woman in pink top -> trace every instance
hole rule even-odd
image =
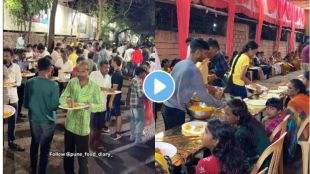
[[[237,141],[235,137],[235,130],[229,123],[225,121],[221,121],[216,119],[217,120],[212,120],[208,121],[205,131],[202,136],[202,140],[203,146],[207,148],[211,151],[212,155],[202,159],[198,163],[196,170],[196,174],[218,174],[222,173],[229,174],[244,174],[248,173],[246,166],[246,163],[241,150]]]

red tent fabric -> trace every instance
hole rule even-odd
[[[178,37],[179,41],[180,57],[181,59],[185,59],[187,54],[187,45],[185,41],[188,37],[189,33],[189,29],[190,13],[191,1],[189,0],[176,0],[177,13],[178,25]]]
[[[293,11],[293,7],[294,7],[291,3],[287,2],[285,3],[287,3],[286,8],[286,16],[288,20],[292,20],[292,17],[293,13],[292,15]]]
[[[267,9],[270,14],[276,13],[277,17],[276,18],[266,15],[264,9],[264,0],[201,0],[202,4],[214,8],[218,8],[223,9],[228,8],[227,40],[227,45],[226,50],[228,57],[231,52],[233,36],[234,26],[234,17],[235,13],[242,13],[250,17],[258,20],[256,39],[256,42],[260,45],[261,36],[263,20],[270,23],[274,23],[279,25],[279,29],[277,35],[276,46],[276,50],[279,50],[280,39],[283,26],[291,27],[294,33],[295,28],[304,28],[305,22],[305,14],[304,9],[299,8],[285,0],[267,0]],[[185,41],[189,34],[190,7],[190,0],[176,0],[178,23],[178,30],[179,44],[181,59],[183,59],[186,57],[187,47]],[[292,35],[289,41],[290,49],[294,49],[294,35]],[[250,2],[250,7],[248,7],[241,5]],[[301,18],[301,23],[297,24],[295,23]],[[285,19],[284,14],[286,15],[287,21],[282,21]],[[256,5],[258,10],[253,10]],[[239,4],[235,5],[237,1]]]
[[[261,37],[262,29],[263,22],[264,18],[264,1],[262,0],[256,0],[258,9],[258,22],[256,35],[256,39],[255,39],[258,45],[260,46]]]
[[[278,7],[277,16],[279,20],[279,26],[277,34],[277,37],[275,50],[277,50],[278,52],[279,48],[280,41],[282,30],[283,22],[283,18],[286,8],[286,4],[287,6],[286,0],[279,0],[278,3]]]
[[[295,39],[295,22],[297,21],[296,14],[299,12],[297,12],[298,10],[296,6],[292,6],[292,12],[291,25],[292,31],[291,29],[291,34],[289,44],[289,48],[290,52],[292,52],[296,49],[294,47]]]
[[[278,0],[267,0],[266,3],[267,1],[268,12],[271,13],[272,13],[276,10],[277,6]]]
[[[248,0],[238,0],[239,3],[243,4],[248,2]]]
[[[228,7],[228,3],[226,1],[222,0],[202,0],[202,3],[206,6],[210,6],[216,8],[222,8],[220,9],[226,8]]]
[[[229,57],[231,57],[231,52],[233,39],[234,27],[235,10],[235,0],[229,0],[228,7],[228,16],[227,33],[227,40],[226,55]]]

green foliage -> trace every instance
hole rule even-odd
[[[51,3],[51,0],[26,0],[28,1],[22,0],[6,0],[5,3],[5,8],[9,11],[12,16],[14,21],[18,26],[22,25],[26,25],[25,23],[26,21],[30,22],[30,21],[34,15],[39,14],[40,11],[42,10],[46,10],[50,7]]]

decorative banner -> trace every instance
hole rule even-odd
[[[190,13],[191,1],[189,0],[176,0],[177,13],[178,25],[178,37],[179,41],[180,57],[181,59],[185,59],[187,54],[187,45],[185,41],[188,37],[189,33],[189,29]]]
[[[266,0],[268,9],[268,11],[271,15],[276,9],[278,4],[278,0]]]
[[[231,52],[233,39],[234,27],[235,10],[235,0],[229,0],[228,5],[228,16],[227,31],[227,35],[226,33],[227,39],[226,56],[231,57]]]
[[[296,6],[292,6],[292,11],[291,26],[291,34],[289,44],[289,48],[290,52],[293,52],[295,49],[294,44],[295,46],[294,42],[295,44],[295,22],[299,19],[297,18],[296,17],[296,13],[298,13],[297,10],[298,10]],[[298,18],[298,15],[297,16]]]
[[[238,0],[239,3],[244,4],[248,2],[248,0]]]
[[[32,22],[39,23],[43,24],[48,25],[49,16],[50,16],[49,12],[48,10],[44,11],[46,10],[41,10],[39,13],[39,14],[33,16],[32,21]]]
[[[275,49],[277,52],[279,49],[280,41],[282,30],[283,22],[283,18],[286,8],[286,4],[287,6],[286,0],[279,0],[278,3],[278,9],[277,14],[279,21],[279,26],[277,34],[277,37]]]
[[[258,9],[258,22],[256,36],[256,41],[259,46],[260,46],[261,36],[262,31],[262,27],[264,19],[264,1],[262,0],[256,0]]]

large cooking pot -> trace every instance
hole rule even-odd
[[[189,114],[193,117],[193,118],[202,120],[203,119],[209,119],[215,110],[215,108],[213,107],[205,106],[207,105],[203,102],[191,102],[188,107]]]

